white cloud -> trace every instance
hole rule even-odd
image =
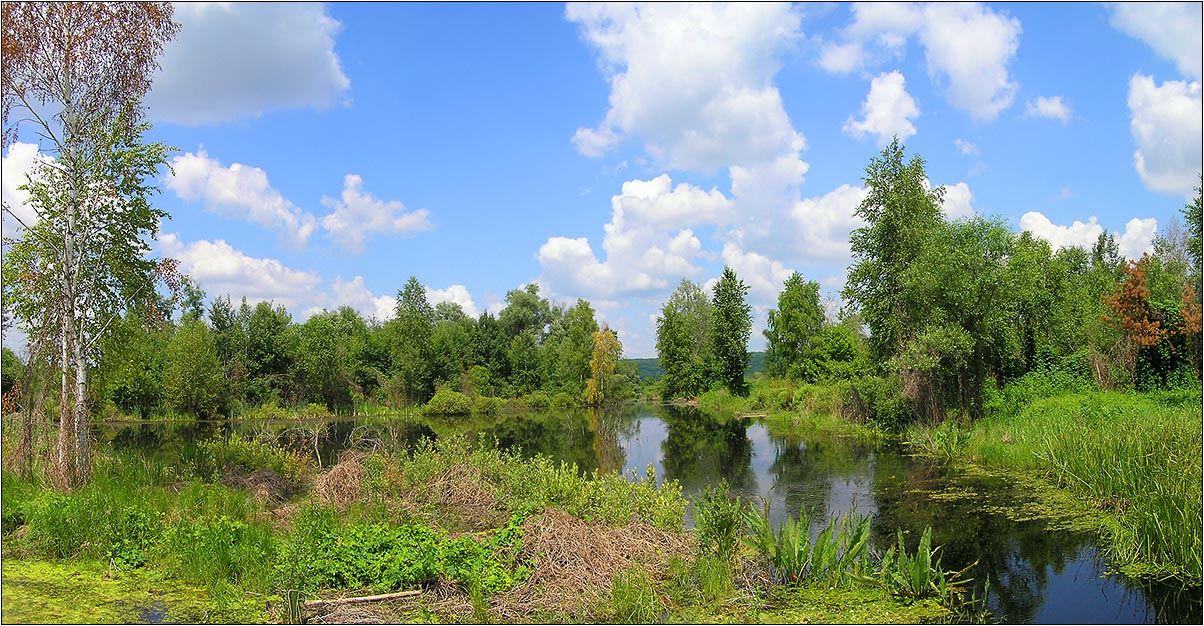
[[[376,296],[365,284],[362,276],[357,275],[351,282],[338,277],[334,280],[328,297],[320,299],[325,301],[322,307],[316,307],[314,312],[323,308],[336,309],[341,306],[350,306],[355,309],[365,318],[374,317],[379,321],[385,321],[392,318],[394,314],[396,299],[388,295]]]
[[[219,122],[258,116],[270,110],[309,107],[325,108],[336,102],[351,84],[342,70],[333,44],[341,24],[329,17],[322,3],[176,3],[175,18],[182,25],[179,34],[164,48],[151,92],[145,97],[151,119],[193,125]]]
[[[1055,251],[1062,248],[1075,246],[1090,249],[1104,230],[1098,223],[1096,216],[1091,216],[1086,223],[1076,220],[1069,226],[1058,225],[1053,223],[1042,213],[1035,211],[1029,211],[1022,215],[1019,222],[1021,229],[1029,231],[1035,236],[1046,240]]]
[[[39,160],[50,158],[40,154],[37,144],[14,142],[9,148],[2,161],[2,200],[5,207],[19,218],[25,224],[32,227],[38,220],[37,212],[26,203],[29,196],[28,192],[17,188],[28,183],[28,176],[33,173]],[[6,210],[3,216],[3,227],[6,234],[12,234],[21,228],[20,223],[13,219]]]
[[[946,185],[942,209],[947,219],[954,220],[972,215],[974,211],[970,203],[973,197],[968,185],[964,182],[960,182],[954,185]]]
[[[316,273],[290,269],[276,259],[251,257],[233,248],[223,240],[212,241],[200,240],[184,244],[175,233],[163,233],[158,238],[158,249],[165,256],[179,260],[181,271],[195,280],[199,286],[212,296],[229,295],[233,298],[247,297],[248,302],[271,300],[293,311],[301,311],[314,304],[320,299],[317,289],[322,281]]]
[[[1020,227],[1049,242],[1052,249],[1057,250],[1063,248],[1075,246],[1090,250],[1104,231],[1094,215],[1084,222],[1077,220],[1068,226],[1054,224],[1041,212],[1031,211],[1021,216]],[[1126,223],[1125,231],[1118,234],[1116,239],[1120,253],[1127,258],[1134,259],[1138,258],[1145,252],[1152,250],[1152,244],[1157,228],[1156,218],[1133,218]]]
[[[1063,96],[1054,96],[1052,97],[1037,97],[1036,100],[1030,100],[1026,103],[1025,114],[1026,117],[1045,117],[1059,120],[1064,124],[1068,122],[1071,115],[1071,109],[1063,100]]]
[[[361,253],[365,239],[375,234],[389,234],[406,235],[429,230],[434,227],[428,220],[429,212],[424,209],[408,212],[400,201],[383,201],[364,191],[362,177],[349,173],[344,180],[344,187],[340,199],[322,197],[322,204],[334,211],[321,219],[321,224],[333,239],[341,245],[346,252]]]
[[[844,260],[849,257],[849,232],[865,224],[855,213],[856,208],[868,195],[865,189],[845,184],[821,197],[804,199],[795,204],[790,213],[795,222],[798,235],[796,244],[802,253],[813,258]]]
[[[849,73],[854,71],[863,65],[863,50],[861,46],[855,43],[848,43],[844,44],[825,44],[821,50],[819,65],[828,72],[840,74]]]
[[[978,147],[973,143],[957,138],[954,143],[959,152],[964,156],[975,155],[979,153]]]
[[[1152,243],[1157,231],[1157,220],[1153,218],[1134,218],[1127,222],[1125,232],[1116,239],[1120,253],[1127,258],[1134,259],[1140,258],[1144,253],[1153,251]]]
[[[843,131],[850,136],[861,137],[868,133],[876,135],[879,146],[884,146],[896,135],[903,141],[917,132],[910,120],[919,116],[920,112],[914,100],[906,91],[904,76],[896,70],[889,73],[881,73],[871,81],[871,86],[866,99],[861,108],[862,119],[858,120],[851,115],[843,126]]]
[[[425,288],[428,300],[432,306],[444,302],[448,302],[458,304],[467,315],[474,318],[478,317],[479,312],[468,289],[464,285],[454,284],[444,289],[433,289],[427,285]]]
[[[317,224],[313,215],[298,208],[271,186],[266,172],[260,168],[234,163],[227,168],[201,149],[196,153],[188,153],[172,158],[174,174],[169,172],[165,182],[167,187],[185,201],[203,201],[208,210],[219,215],[241,219],[277,230],[291,244],[298,247],[304,246]]]
[[[757,252],[741,250],[738,246],[729,243],[724,246],[722,253],[723,260],[749,288],[749,303],[774,303],[785,282],[789,278],[793,271],[781,263]],[[763,310],[759,317],[763,318],[765,314]]]
[[[863,3],[853,5],[854,20],[843,31],[845,43],[828,45],[822,50],[820,64],[830,71],[842,72],[858,66],[898,60],[904,55],[907,39],[916,36],[924,48],[929,77],[944,93],[949,102],[976,120],[992,121],[1011,104],[1018,87],[1009,74],[1008,67],[1018,48],[1021,28],[1018,20],[979,4],[951,3],[912,4],[908,3]]]
[[[603,153],[627,136],[642,140],[650,154],[665,168],[710,171],[734,164],[752,165],[801,149],[801,136],[793,130],[772,79],[778,68],[778,53],[799,38],[800,15],[788,4],[686,4],[668,3],[635,5],[601,4],[568,4],[566,18],[580,25],[583,38],[600,53],[599,61],[611,84],[610,107],[597,129],[580,128],[572,140],[580,153],[591,156]]]
[[[599,260],[587,238],[550,237],[536,255],[544,271],[539,282],[556,295],[566,297],[585,296],[592,298],[642,294],[672,287],[681,276],[698,273],[692,261],[701,255],[702,245],[690,227],[705,224],[726,224],[737,218],[732,202],[716,189],[708,191],[683,183],[674,187],[669,176],[665,174],[650,180],[632,180],[623,184],[621,194],[612,197],[611,221],[605,225],[602,247],[606,254],[606,261]]]
[[[1146,43],[1160,56],[1175,63],[1178,70],[1183,76],[1201,80],[1202,48],[1202,10],[1199,2],[1126,2],[1111,4],[1111,23],[1115,28]]]
[[[1202,111],[1201,86],[1199,82],[1167,81],[1157,87],[1152,77],[1136,74],[1130,80],[1128,103],[1131,114],[1131,130],[1138,148],[1134,155],[1135,166],[1145,186],[1154,191],[1180,194],[1190,198],[1201,168],[1202,140]]]

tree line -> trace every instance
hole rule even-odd
[[[948,221],[941,211],[944,188],[929,188],[922,157],[907,158],[897,138],[869,163],[863,181],[868,193],[855,212],[867,225],[852,231],[851,244],[853,259],[842,295],[846,305],[836,320],[830,320],[821,305],[818,284],[793,273],[768,316],[766,361],[769,374],[802,382],[838,384],[846,393],[846,406],[890,425],[917,419],[942,420],[952,415],[974,420],[984,414],[984,402],[1012,383],[1085,381],[1098,388],[1160,389],[1199,386],[1201,371],[1201,191],[1182,209],[1186,228],[1173,220],[1154,240],[1153,251],[1132,262],[1121,256],[1114,234],[1103,232],[1090,249],[1072,246],[1053,251],[1046,241],[1012,229],[1002,218],[978,216]],[[658,328],[658,356],[666,374],[661,390],[669,397],[692,396],[721,383],[737,394],[744,387],[724,382],[718,374],[718,324],[710,320],[722,309],[718,295],[709,304],[696,285],[685,280],[663,306]]]
[[[441,386],[472,396],[526,397],[540,404],[560,395],[569,404],[599,404],[631,396],[639,382],[635,372],[619,363],[622,347],[614,331],[599,326],[591,303],[580,298],[571,306],[549,302],[534,284],[508,292],[505,307],[496,316],[486,311],[473,319],[455,302],[430,303],[420,281],[413,276],[397,294],[394,317],[384,322],[362,316],[352,307],[324,310],[298,323],[284,307],[267,301],[252,306],[244,299],[236,306],[227,295],[214,298],[206,309],[204,292],[185,279],[177,323],[166,319],[154,324],[136,311],[128,311],[106,336],[100,358],[92,369],[91,404],[97,413],[117,411],[126,415],[147,418],[167,412],[203,417],[241,414],[258,406],[297,407],[315,404],[334,414],[350,414],[366,407],[408,407],[424,405]],[[6,364],[19,359],[6,350]],[[161,307],[171,310],[171,302],[165,299]]]

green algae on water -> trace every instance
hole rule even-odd
[[[207,591],[187,586],[174,581],[155,580],[154,576],[139,570],[114,572],[99,562],[57,562],[53,561],[4,559],[0,579],[4,601],[0,614],[0,623],[263,623],[271,621],[265,600],[254,599],[243,602],[219,604],[212,599]]]

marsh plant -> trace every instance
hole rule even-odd
[[[935,548],[931,546],[932,527],[926,527],[915,552],[909,554],[906,548],[902,530],[897,531],[897,546],[891,546],[881,560],[878,575],[879,580],[894,593],[915,600],[932,597],[937,598],[944,606],[952,608],[960,605],[963,587],[972,580],[962,577],[974,564],[958,572],[944,571],[938,554],[940,547]]]
[[[870,517],[854,514],[833,520],[812,540],[810,532],[811,521],[809,512],[803,511],[798,519],[788,516],[776,532],[772,528],[767,505],[763,512],[750,508],[743,514],[749,532],[742,541],[768,561],[771,576],[777,583],[821,582],[836,585],[843,583],[850,575],[857,576],[863,570],[870,533]]]

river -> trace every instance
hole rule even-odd
[[[989,579],[988,608],[1004,623],[1201,623],[1201,590],[1138,582],[1110,571],[1095,536],[1038,514],[1042,505],[1023,489],[1002,478],[954,470],[904,454],[897,442],[871,443],[816,433],[794,437],[774,436],[756,419],[716,419],[690,407],[631,405],[599,411],[573,410],[534,411],[488,419],[338,419],[314,421],[110,424],[98,427],[97,437],[117,447],[134,447],[149,451],[166,443],[233,431],[249,436],[270,432],[319,457],[325,467],[335,463],[339,452],[355,442],[405,450],[422,438],[461,434],[574,464],[582,471],[619,471],[645,476],[650,466],[659,480],[678,480],[687,498],[724,479],[735,493],[768,503],[773,521],[807,510],[818,527],[832,517],[854,512],[871,515],[872,543],[880,551],[895,541],[897,527],[914,538],[930,525],[945,570],[968,568],[978,587]]]

